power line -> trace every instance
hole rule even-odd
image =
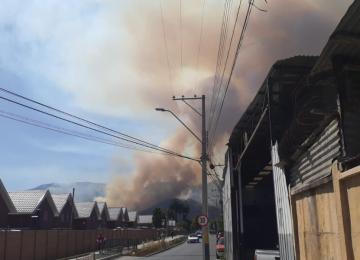
[[[240,48],[241,48],[242,42],[244,38],[245,33],[249,20],[253,4],[255,0],[249,0],[249,4],[247,12],[240,37],[239,40],[236,51],[232,66],[228,80],[226,86],[225,92],[222,99],[221,104],[221,106],[217,116],[215,126],[210,142],[209,149],[211,149],[212,144],[216,131],[219,119],[222,109],[227,91],[230,84],[231,79],[236,63]]]
[[[183,89],[183,73],[182,58],[182,0],[180,0],[180,26],[181,42],[181,70],[182,86],[182,95],[184,94]]]
[[[161,13],[162,23],[164,39],[166,52],[167,62],[169,74],[170,84],[172,95],[173,96],[174,96],[172,84],[172,82],[170,70],[169,59],[168,55],[167,44],[165,30],[164,24],[163,13],[162,9],[161,0],[159,0]]]
[[[44,104],[31,99],[25,97],[5,89],[1,88],[0,87],[0,91],[2,91],[6,93],[17,97],[28,101],[47,108],[54,111],[59,113],[70,117],[80,121],[99,128],[110,132],[115,133],[126,138],[129,138],[136,141],[141,142],[147,145],[149,145],[155,148],[159,148],[165,150],[163,151],[167,151],[171,152],[171,151],[152,144],[141,140],[122,133],[111,129],[92,122],[73,115],[60,110]],[[17,102],[7,99],[3,97],[0,97],[1,98],[10,102],[29,108],[33,110],[37,110]]]
[[[205,4],[206,0],[203,0],[203,6],[201,22],[200,36],[199,43],[198,55],[197,64],[196,77],[195,82],[194,95],[196,95],[197,82],[198,72],[198,68],[200,55],[201,45],[202,36],[203,22],[204,14]]]
[[[91,127],[86,126],[70,120],[54,115],[38,109],[28,106],[12,100],[0,96],[1,99],[5,100],[18,105],[35,111],[55,118],[74,124],[94,131],[107,135],[123,140],[129,142],[142,146],[155,150],[166,153],[171,154],[178,156],[183,156],[185,158],[191,159],[189,158],[196,160],[196,159],[186,156],[184,156],[180,154],[160,147],[156,147],[155,145],[151,145],[143,144],[147,142],[145,142],[140,140],[142,142],[138,142],[134,141],[114,135]],[[111,130],[115,133],[117,131]],[[106,127],[101,127],[104,128]]]

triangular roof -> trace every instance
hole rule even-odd
[[[10,213],[16,213],[16,209],[9,196],[7,191],[2,182],[0,178],[0,195],[3,199],[5,202]]]
[[[108,208],[106,202],[97,202],[97,206],[99,210],[100,214],[101,216],[105,210],[105,214],[108,220],[110,219]]]
[[[93,202],[75,202],[75,206],[77,210],[79,218],[89,218],[94,209],[99,220],[101,220],[101,215],[97,205],[97,202],[91,201]]]
[[[139,215],[138,218],[139,219],[138,222],[139,225],[144,224],[152,224],[152,217],[154,216],[150,215]]]
[[[53,194],[51,195],[58,211],[59,213],[60,214],[61,214],[67,202],[69,201],[71,207],[72,207],[75,218],[76,218],[78,217],[78,213],[74,203],[74,201],[71,193],[67,193],[63,194]]]
[[[53,212],[54,216],[59,216],[59,213],[57,209],[50,193],[49,190],[27,190],[25,191],[9,191],[8,193],[10,198],[16,209],[16,213],[14,214],[34,214],[35,212],[41,204],[45,199],[47,200]]]
[[[108,208],[109,216],[110,216],[109,220],[113,221],[117,221],[118,219],[122,219],[122,208],[120,207],[110,207]]]
[[[138,222],[138,212],[136,211],[130,211],[128,212],[129,218],[129,222]]]
[[[121,219],[124,221],[129,221],[129,217],[128,212],[126,207],[122,207],[121,209],[122,209],[123,218]]]

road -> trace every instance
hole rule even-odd
[[[201,243],[197,243],[189,244],[185,243],[168,250],[150,257],[147,257],[146,260],[164,260],[168,259],[173,260],[202,260],[202,245]],[[215,236],[210,236],[210,259],[212,260],[216,259],[216,240]],[[138,257],[124,257],[117,259],[120,260],[137,260],[144,259],[146,258]]]

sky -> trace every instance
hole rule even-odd
[[[161,0],[169,63],[168,67],[159,0],[81,0],[77,1],[31,0],[0,0],[0,87],[129,135],[189,156],[199,157],[200,147],[197,140],[170,114],[156,112],[154,108],[163,107],[176,113],[196,134],[200,135],[200,120],[184,103],[172,101],[172,96],[194,96],[195,85],[197,95],[206,95],[208,113],[212,93],[224,7],[225,2],[231,5],[227,50],[239,2],[234,0],[205,0],[200,53],[199,46],[203,0],[182,0],[182,13],[180,25],[180,2],[173,0]],[[98,143],[50,131],[0,117],[0,178],[8,190],[30,189],[44,183],[85,181],[108,183],[106,199],[114,205],[128,203],[136,207],[146,200],[145,194],[136,194],[139,188],[156,182],[174,182],[173,195],[179,195],[186,185],[200,184],[200,166],[195,162],[190,162],[183,159],[145,153]],[[263,12],[253,8],[219,123],[213,153],[218,162],[223,163],[226,144],[232,129],[252,99],[273,63],[278,60],[298,55],[319,55],[330,35],[352,2],[348,0],[288,1],[277,0],[257,1],[255,6],[268,12]],[[99,134],[24,108],[0,99],[0,115],[8,112],[76,131],[99,136]],[[235,33],[233,46],[237,45],[248,3],[243,0]],[[0,96],[39,108],[33,104],[0,91]],[[234,46],[229,55],[231,62],[235,52]],[[197,109],[200,105],[192,101]]]

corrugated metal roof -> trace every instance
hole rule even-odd
[[[95,209],[98,219],[101,219],[101,217],[100,213],[96,204],[98,204],[95,202],[75,202],[75,206],[77,210],[80,219],[81,218],[88,218],[90,217],[93,210],[95,207]]]
[[[70,195],[71,194],[67,193],[65,194],[53,194],[51,195],[54,201],[56,207],[59,212],[61,212],[63,208],[68,200]]]
[[[111,220],[115,221],[119,219],[122,209],[123,208],[117,207],[111,207],[109,208],[108,208],[110,219]]]
[[[335,118],[329,125],[328,125],[318,138],[316,142],[300,157],[299,157],[290,170],[290,175],[292,186],[296,189],[301,187],[313,181],[321,179],[331,174],[331,169],[333,160],[340,154],[340,147],[339,140],[340,142],[338,122]]]
[[[139,219],[136,218],[138,218],[138,214],[137,211],[129,211],[128,214],[129,218],[129,222],[135,222]]]
[[[97,202],[97,204],[100,214],[102,214],[105,207],[105,204],[107,203],[103,202]]]
[[[8,193],[1,180],[0,178],[0,195],[3,199],[5,202],[5,203],[7,206],[10,213],[16,213],[16,210],[14,205],[10,198]]]
[[[327,43],[315,65],[313,69],[312,74],[313,74],[325,71],[332,71],[332,64],[331,60],[333,56],[338,55],[344,56],[348,56],[360,58],[360,45],[357,37],[360,36],[360,0],[355,0],[341,20],[333,33],[330,37]],[[354,36],[353,40],[350,39]]]
[[[27,213],[32,214],[38,207],[45,197],[47,190],[32,190],[28,191],[12,191],[8,192],[9,195],[18,213]]]
[[[139,215],[139,219],[138,223],[139,225],[144,224],[152,224],[152,215]]]
[[[270,76],[274,78],[278,76],[283,68],[295,68],[312,69],[318,57],[316,56],[296,56],[285,59],[279,60],[274,63],[264,81],[260,87],[252,102],[249,105],[235,126],[232,133],[230,137],[230,142],[236,140],[238,134],[241,128],[246,122],[250,114],[251,114],[255,107],[260,106],[263,102],[265,97],[264,93],[267,87],[267,80]],[[291,74],[284,73],[281,77],[290,78],[295,75]]]

